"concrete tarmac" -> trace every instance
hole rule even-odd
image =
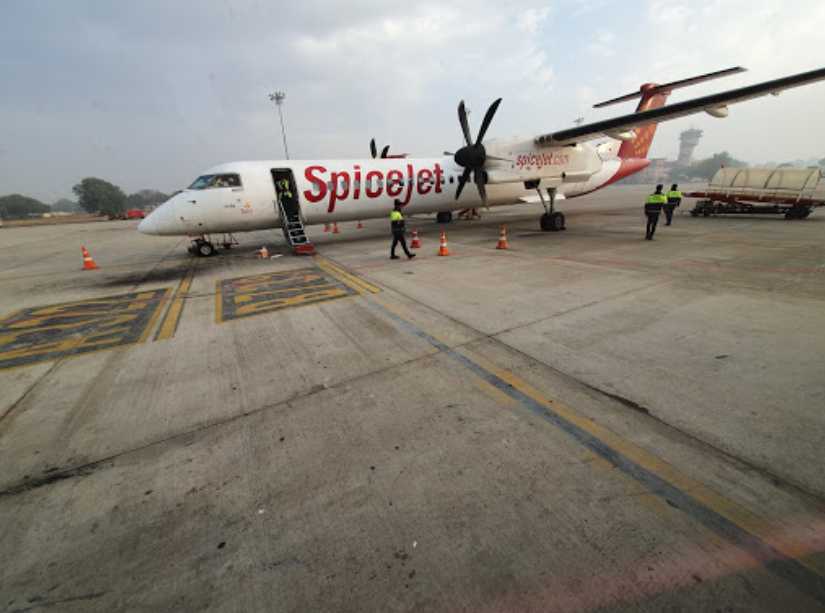
[[[309,229],[320,257],[292,257],[276,231],[240,235],[241,246],[205,260],[187,255],[185,239],[142,236],[132,221],[0,229],[0,555],[0,611],[818,611],[825,610],[825,377],[825,246],[825,213],[800,222],[773,218],[692,218],[680,211],[669,228],[660,223],[654,242],[644,241],[643,188],[617,187],[561,204],[569,229],[558,234],[538,232],[539,206],[519,205],[446,226],[451,257],[437,257],[439,225],[430,218],[409,220],[424,242],[415,260],[390,261],[387,222],[342,223],[340,235]],[[101,269],[81,272],[80,245],[88,247]],[[495,250],[501,223],[509,229],[510,250]],[[257,260],[253,252],[265,244],[279,259]]]

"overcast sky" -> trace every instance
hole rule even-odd
[[[71,186],[84,176],[99,176],[121,185],[127,192],[149,187],[169,191],[185,186],[206,167],[230,160],[283,158],[277,115],[266,94],[278,88],[287,92],[284,110],[292,158],[366,157],[370,136],[400,152],[428,156],[461,145],[455,106],[465,98],[475,127],[493,98],[505,98],[488,136],[534,135],[570,126],[578,115],[592,120],[634,110],[631,104],[595,111],[591,104],[635,90],[644,81],[664,82],[735,65],[749,67],[748,73],[676,93],[672,101],[824,66],[823,41],[825,2],[817,0],[580,0],[507,3],[483,0],[430,2],[371,0],[289,2],[276,0],[123,0],[5,0],[0,29],[0,194],[19,192],[50,201],[71,194]],[[706,131],[697,156],[724,150],[750,162],[825,157],[825,83],[732,107],[728,120],[696,115],[660,126],[650,155],[675,158],[679,132],[693,125]]]

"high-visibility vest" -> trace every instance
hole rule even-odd
[[[667,197],[668,201],[673,200],[681,200],[683,195],[681,191],[676,190],[672,190],[667,193]]]
[[[646,204],[659,204],[659,205],[667,203],[667,198],[664,194],[658,193],[654,193],[649,195],[645,203]]]
[[[404,218],[401,212],[393,209],[390,213],[391,228],[393,232],[398,233],[403,233],[405,229],[405,223]]]

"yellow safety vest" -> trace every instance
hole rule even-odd
[[[683,195],[681,191],[676,190],[674,191],[669,191],[667,194],[667,198],[670,199],[681,199]]]
[[[663,194],[657,193],[649,195],[645,203],[646,204],[663,204],[667,203],[667,197]]]
[[[390,218],[391,222],[399,221],[403,221],[403,216],[400,211],[398,211],[394,210],[390,212]]]

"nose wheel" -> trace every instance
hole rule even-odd
[[[208,257],[214,254],[216,250],[212,243],[203,238],[198,238],[193,240],[191,246],[190,244],[189,252],[200,257]]]

